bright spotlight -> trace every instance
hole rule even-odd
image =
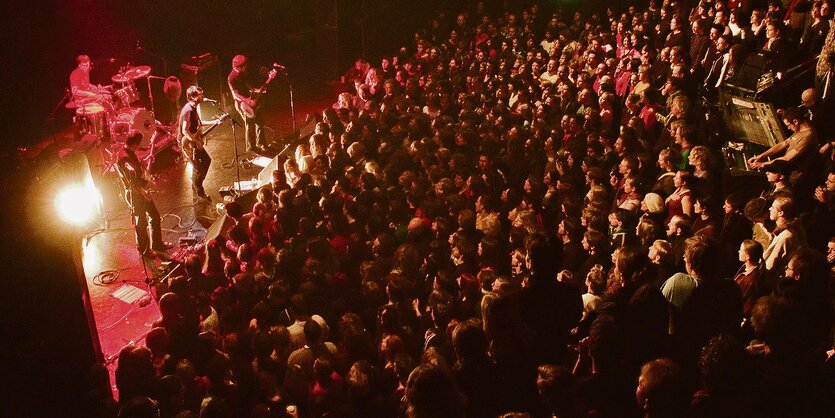
[[[98,205],[101,198],[97,189],[91,185],[85,186],[74,186],[66,188],[58,195],[57,206],[60,216],[65,222],[77,225],[83,225],[93,219],[97,212]]]

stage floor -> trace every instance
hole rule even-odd
[[[91,162],[91,170],[103,197],[104,215],[99,221],[98,228],[88,233],[82,248],[83,262],[93,313],[103,354],[111,375],[111,385],[116,397],[117,393],[114,376],[119,351],[128,344],[144,345],[144,338],[160,315],[155,287],[148,283],[164,277],[163,259],[140,258],[136,245],[129,209],[121,196],[121,187],[115,172],[103,172],[99,149],[92,142],[76,141],[71,126],[51,139],[63,151],[74,149],[85,150]],[[206,147],[213,160],[204,186],[212,201],[196,200],[192,197],[190,168],[169,150],[159,155],[163,165],[155,175],[156,188],[153,197],[162,217],[163,239],[175,245],[167,254],[177,259],[193,248],[177,245],[181,237],[193,237],[197,243],[203,244],[207,229],[223,214],[216,206],[223,201],[218,189],[232,185],[236,178],[234,143],[239,149],[240,180],[249,180],[258,175],[261,167],[247,163],[255,154],[243,152],[246,147],[243,129],[236,127],[236,138],[233,144],[231,124],[227,122],[210,134]],[[275,112],[268,114],[266,134],[274,149],[281,150],[292,132],[292,119],[286,114]],[[301,126],[305,118],[328,105],[335,94],[325,88],[296,107],[297,128]],[[209,119],[211,115],[203,114],[203,119]]]

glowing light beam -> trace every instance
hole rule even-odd
[[[57,208],[60,216],[65,222],[76,225],[84,225],[94,218],[97,212],[101,198],[99,191],[93,186],[88,184],[84,186],[69,186],[59,193],[56,203]]]

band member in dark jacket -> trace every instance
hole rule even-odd
[[[140,252],[144,255],[154,256],[166,251],[172,246],[162,240],[161,231],[161,218],[155,203],[150,197],[149,188],[150,183],[146,176],[144,167],[136,152],[143,137],[141,132],[134,132],[127,137],[125,145],[119,156],[117,164],[117,170],[125,190],[125,198],[131,209],[135,227],[137,244]],[[148,230],[150,225],[150,235]]]

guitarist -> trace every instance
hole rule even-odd
[[[227,80],[232,95],[236,103],[236,108],[241,116],[245,123],[245,134],[247,146],[247,152],[255,151],[257,153],[264,153],[266,149],[266,144],[262,127],[262,118],[257,111],[249,118],[241,109],[241,103],[242,103],[253,109],[257,107],[256,99],[249,93],[253,90],[250,83],[248,70],[248,59],[245,55],[238,54],[233,57],[232,62],[232,70],[229,74]],[[262,88],[266,88],[266,84],[274,78],[274,71]],[[260,91],[255,91],[254,94],[260,94]]]
[[[193,168],[192,179],[193,183],[192,188],[198,198],[210,201],[204,189],[203,184],[208,172],[212,160],[204,147],[202,124],[198,111],[198,106],[204,99],[203,90],[197,86],[190,86],[186,93],[187,102],[180,112],[179,121],[178,141],[185,158],[191,163]]]
[[[164,255],[165,251],[171,248],[171,244],[162,241],[161,230],[161,218],[158,210],[148,191],[149,184],[144,167],[136,153],[143,137],[142,132],[133,132],[127,137],[124,148],[120,153],[117,163],[117,171],[125,189],[125,198],[130,207],[134,222],[137,244],[140,252],[144,255],[149,256]],[[150,238],[148,231],[150,224]]]

